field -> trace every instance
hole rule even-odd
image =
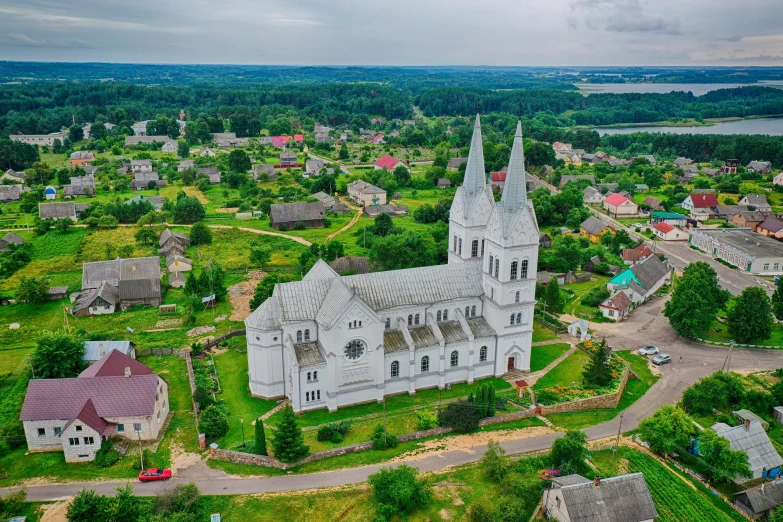
[[[582,373],[588,358],[587,354],[580,350],[576,350],[569,356],[538,380],[533,386],[534,391],[549,388],[556,386],[570,386],[573,382],[582,383]]]
[[[539,371],[543,369],[558,358],[570,348],[570,345],[565,343],[544,345],[533,347],[531,352],[530,371],[533,372]]]

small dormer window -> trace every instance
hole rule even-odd
[[[82,426],[80,425],[76,425],[75,427],[75,431],[82,431]]]

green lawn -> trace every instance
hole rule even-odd
[[[534,329],[533,333],[532,342],[539,342],[557,339],[557,334],[551,330],[545,327],[537,321],[534,321]]]
[[[550,388],[556,386],[570,386],[572,382],[582,382],[582,375],[585,365],[588,360],[588,356],[580,350],[577,350],[556,366],[536,382],[533,386],[534,390]]]
[[[575,283],[566,285],[564,288],[574,292],[574,297],[564,306],[564,312],[578,317],[590,320],[598,316],[602,317],[597,308],[586,306],[581,304],[582,300],[589,291],[598,287],[605,287],[609,277],[596,274],[593,274],[591,280],[583,283]]]
[[[732,336],[728,331],[728,326],[720,322],[716,319],[711,324],[707,332],[702,337],[703,339],[715,342],[724,343],[728,343],[732,340]],[[763,346],[774,346],[776,347],[783,346],[783,326],[776,322],[773,326],[772,335],[766,340],[755,341],[752,343],[747,343]]]
[[[538,346],[533,347],[531,352],[530,371],[534,372],[542,370],[567,351],[570,347],[570,345],[566,343],[557,343],[559,344],[554,344]]]

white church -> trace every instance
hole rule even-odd
[[[327,407],[331,412],[345,405],[382,400],[384,396],[459,383],[530,368],[539,232],[532,201],[527,198],[521,126],[518,122],[501,201],[494,202],[492,191],[486,182],[480,121],[477,115],[463,185],[457,189],[450,212],[449,264],[341,277],[320,259],[301,281],[277,284],[272,295],[245,320],[251,394],[259,398],[288,398],[296,412]]]

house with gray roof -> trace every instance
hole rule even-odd
[[[365,274],[370,272],[371,268],[368,257],[364,256],[345,256],[336,259],[328,264],[336,272],[341,275],[345,272],[350,271],[354,274]]]
[[[162,196],[150,196],[138,195],[125,201],[124,204],[129,205],[136,203],[149,202],[152,206],[154,210],[161,210],[166,199]]]
[[[590,182],[590,185],[595,185],[595,179],[593,175],[582,174],[584,175],[565,175],[561,176],[560,183],[559,183],[561,187],[572,181],[587,180]]]
[[[760,484],[735,494],[734,497],[734,504],[743,512],[754,519],[768,519],[773,514],[775,510],[783,506],[783,480],[779,479],[774,481]]]
[[[151,188],[160,188],[166,186],[166,181],[160,179],[158,172],[151,172],[143,171],[134,173],[134,178],[131,182],[131,189],[136,190],[141,190]]]
[[[649,300],[662,286],[670,283],[672,268],[668,263],[661,261],[657,255],[650,255],[634,264],[608,281],[607,288],[613,294],[619,291],[624,291],[635,307]]]
[[[651,522],[659,516],[642,473],[632,473],[608,478],[596,477],[591,480],[576,474],[552,478],[552,488],[544,489],[542,505],[546,517],[561,522]]]
[[[72,202],[60,202],[56,203],[43,203],[39,204],[39,219],[58,219],[69,218],[76,222],[77,218],[76,205]]]
[[[771,166],[771,162],[767,161],[757,161],[753,160],[746,167],[748,171],[764,175],[771,173],[772,169]]]
[[[178,164],[177,171],[180,172],[187,169],[191,169],[195,167],[195,160],[187,159],[183,159],[185,160],[180,160]]]
[[[382,204],[380,205],[372,205],[364,207],[363,211],[364,215],[374,218],[381,214],[387,214],[393,217],[408,215],[408,207],[404,205],[386,204]]]
[[[118,350],[111,350],[75,378],[51,379],[33,379],[29,381],[20,417],[30,452],[64,452],[66,462],[91,462],[104,442],[113,437],[122,437],[134,441],[156,441],[162,434],[162,429],[170,412],[168,397],[168,383],[148,367]]]
[[[210,184],[220,184],[221,180],[221,175],[219,171],[218,167],[205,167],[203,168],[198,168],[195,170],[196,176],[203,175],[207,176],[209,180]]]
[[[159,247],[158,254],[164,257],[168,257],[172,255],[183,255],[185,251],[190,245],[190,239],[187,235],[176,232],[174,232],[167,228],[161,234],[159,241]]]
[[[19,184],[13,184],[11,185],[0,185],[0,202],[11,201],[16,201],[20,200],[23,190],[23,185]]]
[[[162,298],[160,281],[161,275],[159,256],[140,258],[117,258],[113,260],[87,263],[83,264],[82,292],[84,297],[80,294],[73,314],[92,315],[99,313],[113,313],[115,305],[119,304],[123,310],[127,309],[136,305],[151,306],[159,306]],[[96,303],[102,304],[104,308],[94,311]],[[97,288],[98,292],[88,292]],[[87,304],[88,299],[95,300]],[[101,300],[107,303],[103,304]]]
[[[460,166],[461,165],[467,163],[468,159],[467,157],[460,157],[456,158],[452,158],[448,160],[447,166],[447,170],[454,171],[458,171]]]
[[[778,453],[761,424],[756,421],[746,420],[742,425],[731,427],[723,423],[717,423],[711,426],[718,436],[728,440],[732,450],[746,452],[752,474],[752,478],[735,477],[734,482],[740,484],[750,480],[762,478],[774,478],[780,475],[783,459]]]
[[[112,351],[117,350],[123,354],[135,360],[136,358],[135,344],[127,340],[116,341],[110,340],[100,340],[96,341],[84,341],[84,354],[82,360],[91,364],[96,362],[103,358]]]
[[[336,199],[323,191],[312,194],[309,196],[317,199],[323,203],[324,207],[328,210],[332,209],[332,207],[337,203]]]
[[[253,172],[256,179],[260,179],[261,175],[266,175],[270,181],[273,181],[279,177],[273,165],[265,164],[256,164],[253,169]]]
[[[767,200],[766,196],[762,194],[746,194],[739,202],[740,205],[750,206],[755,207],[754,211],[771,211],[771,206]]]
[[[457,188],[450,212],[448,264],[342,276],[322,260],[318,260],[301,281],[276,284],[271,296],[245,319],[250,391],[253,396],[268,398],[287,398],[296,412],[325,408],[331,411],[352,404],[383,400],[384,396],[503,375],[510,370],[530,370],[535,282],[539,244],[539,232],[531,199],[527,199],[522,140],[521,121],[517,126],[502,196],[496,203],[486,178],[479,116],[476,118],[463,184]]]
[[[316,176],[320,174],[321,169],[325,168],[325,161],[319,158],[311,158],[306,160],[305,167],[305,174],[312,176]]]
[[[372,205],[382,205],[387,203],[387,195],[386,191],[363,180],[356,180],[347,185],[347,192],[350,199],[360,206],[364,207]]]
[[[604,201],[604,197],[599,190],[591,186],[587,186],[583,191],[583,200],[585,204],[600,204]]]
[[[299,226],[306,228],[321,228],[325,227],[325,211],[324,204],[320,201],[316,202],[302,203],[272,204],[270,210],[270,225],[277,230],[291,230]]]
[[[13,233],[10,232],[0,239],[0,252],[4,252],[9,251],[12,247],[16,247],[24,243],[25,240],[21,237]]]
[[[4,172],[0,171],[0,183],[5,180],[7,180],[13,183],[17,183],[22,184],[24,183],[24,172],[17,172],[9,168]]]

